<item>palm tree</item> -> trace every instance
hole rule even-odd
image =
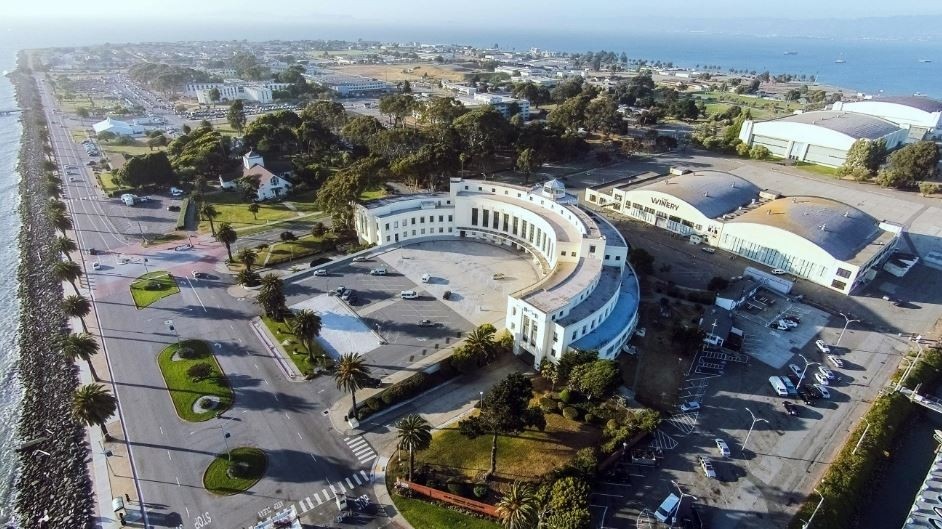
[[[283,289],[283,281],[273,274],[267,274],[261,278],[261,287],[255,301],[262,305],[267,316],[281,319],[285,312],[285,307],[286,301]]]
[[[76,294],[80,293],[77,287],[76,281],[81,277],[82,273],[81,266],[77,263],[71,261],[57,261],[53,266],[53,276],[59,281],[68,281],[73,287]]]
[[[78,248],[75,242],[71,239],[65,236],[59,236],[54,242],[53,244],[56,250],[63,254],[69,261],[73,261],[70,255],[71,252],[77,251]]]
[[[55,198],[50,198],[47,203],[47,206],[50,212],[60,211],[64,213],[66,210],[66,206],[64,202]]]
[[[537,516],[537,500],[531,487],[527,484],[519,481],[514,481],[508,490],[496,504],[496,511],[503,526],[508,529],[530,529],[534,527]]]
[[[211,228],[212,235],[215,236],[216,234],[214,223],[214,219],[218,216],[218,212],[212,204],[204,204],[201,210],[201,213],[204,218],[209,221]]]
[[[238,235],[229,223],[222,223],[216,235],[217,239],[225,244],[230,263],[234,261],[231,251],[231,245],[238,239]]]
[[[260,205],[256,202],[252,202],[248,207],[249,213],[250,211],[253,215],[253,219],[257,221],[257,213],[258,213],[260,209]]]
[[[80,319],[84,333],[88,335],[88,329],[84,320],[84,318],[90,314],[91,310],[91,305],[88,299],[80,295],[68,295],[62,302],[62,309],[66,316],[71,317],[76,317]]]
[[[60,231],[63,236],[67,236],[66,231],[72,229],[73,225],[70,217],[60,210],[53,210],[49,212],[50,219],[54,227]]]
[[[245,287],[255,286],[259,283],[260,279],[257,273],[247,269],[243,269],[238,272],[235,279],[237,283]]]
[[[245,266],[245,270],[251,272],[251,267],[255,264],[257,257],[257,253],[252,249],[247,247],[240,249],[235,258]]]
[[[294,335],[305,347],[308,352],[310,362],[313,367],[315,361],[313,345],[314,339],[318,336],[322,328],[322,324],[320,316],[311,310],[306,309],[302,309],[295,314],[290,324],[291,330]]]
[[[79,359],[86,361],[88,365],[94,380],[100,380],[91,361],[91,357],[98,353],[99,349],[99,345],[95,338],[88,334],[70,334],[63,339],[62,346],[62,352],[69,360],[74,362]]]
[[[73,397],[72,410],[75,417],[87,426],[99,425],[106,440],[111,439],[105,425],[117,409],[117,400],[102,384],[85,384],[76,389]]]
[[[465,348],[473,357],[477,359],[479,365],[485,364],[491,360],[495,351],[494,334],[497,332],[493,325],[487,324],[483,324],[472,331],[465,340]]]
[[[430,445],[432,438],[430,424],[418,414],[411,414],[402,418],[396,423],[398,443],[397,448],[409,450],[409,481],[412,480],[414,465],[414,452],[427,449]]]
[[[358,419],[355,391],[366,386],[370,373],[370,369],[365,365],[361,355],[358,353],[348,353],[341,356],[338,362],[334,377],[338,389],[351,393],[352,401],[352,411],[354,419]]]

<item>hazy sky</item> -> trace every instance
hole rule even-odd
[[[611,29],[620,22],[639,17],[732,18],[753,17],[786,18],[850,18],[862,16],[942,15],[942,2],[927,0],[855,0],[792,0],[772,3],[760,0],[644,0],[471,0],[451,2],[439,0],[357,0],[346,2],[318,0],[163,0],[152,2],[128,0],[35,0],[30,2],[16,1],[14,9],[8,9],[4,16],[35,19],[47,17],[96,20],[100,23],[133,18],[146,25],[146,19],[177,19],[213,17],[218,20],[238,18],[243,21],[255,19],[267,22],[306,20],[312,22],[330,20],[364,24],[395,23],[416,26],[446,23],[513,25],[539,25],[547,29],[602,24]]]

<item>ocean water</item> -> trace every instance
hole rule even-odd
[[[17,294],[18,283],[16,273],[19,256],[17,238],[20,228],[20,220],[17,212],[19,175],[16,170],[21,134],[19,115],[0,116],[0,233],[7,234],[0,238],[0,270],[6,271],[0,275],[0,309],[0,523],[9,521],[12,489],[15,472],[16,455],[14,451],[16,444],[14,437],[18,414],[18,405],[22,392],[16,369],[16,362],[19,355],[17,336],[19,309]],[[17,108],[13,87],[4,75],[0,80],[0,111]],[[16,49],[0,44],[0,73],[14,69]]]

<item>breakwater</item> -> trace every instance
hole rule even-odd
[[[53,278],[52,267],[61,257],[51,243],[57,235],[48,214],[48,200],[43,184],[43,162],[51,159],[48,130],[35,80],[27,66],[26,54],[20,54],[18,69],[11,75],[20,108],[26,109],[21,116],[23,133],[19,162],[22,229],[19,236],[20,260],[18,272],[20,309],[19,335],[20,355],[17,365],[23,391],[17,435],[21,443],[36,443],[19,452],[16,483],[15,514],[17,526],[25,528],[77,529],[91,527],[94,501],[87,463],[89,452],[84,429],[71,412],[72,396],[79,383],[77,368],[60,353],[60,338],[67,332],[66,319],[61,308],[63,293],[61,284]]]

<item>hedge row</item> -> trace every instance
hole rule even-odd
[[[178,216],[176,228],[178,230],[185,230],[187,222],[188,214],[191,204],[191,198],[187,197],[181,201],[180,210]]]
[[[371,415],[395,404],[402,402],[455,377],[458,373],[450,367],[448,359],[440,362],[438,371],[430,374],[423,372],[419,372],[397,383],[392,385],[375,395],[358,404],[358,414],[361,421]]]
[[[852,433],[816,488],[825,498],[814,520],[814,526],[822,529],[847,527],[860,511],[861,507],[871,500],[870,494],[877,471],[893,457],[893,450],[898,435],[918,406],[901,393],[888,393],[878,397]],[[924,393],[939,381],[942,370],[942,354],[937,350],[929,350],[907,379],[905,386],[912,388],[922,383]],[[816,493],[806,500],[789,525],[789,529],[801,529],[804,520],[808,519],[821,499]],[[866,437],[860,441],[866,429]],[[854,454],[858,441],[860,445]],[[898,372],[894,380],[900,376]]]

